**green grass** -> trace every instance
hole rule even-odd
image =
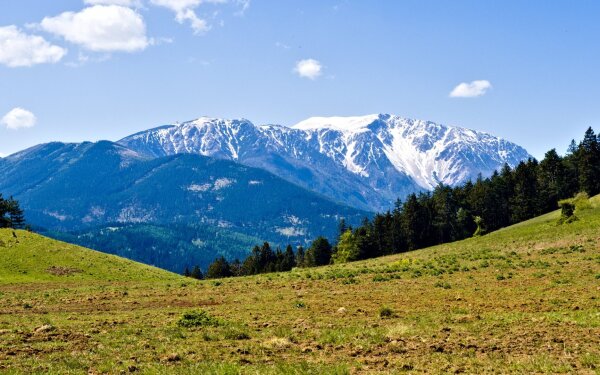
[[[57,241],[28,232],[20,230],[0,229],[0,284],[53,282],[70,282],[74,284],[93,281],[154,281],[179,280],[177,275],[155,268],[114,256]]]
[[[600,197],[591,200],[591,208],[577,212],[578,221],[558,226],[558,211],[481,237],[402,254],[355,263],[240,278],[198,282],[124,260],[53,241],[25,232],[17,232],[19,244],[11,242],[12,231],[0,231],[1,240],[8,245],[0,248],[0,373],[108,373],[257,374],[444,373],[600,373]],[[47,272],[50,267],[79,268],[82,272],[59,276]]]

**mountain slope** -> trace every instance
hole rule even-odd
[[[28,222],[57,237],[181,272],[184,266],[193,266],[196,262],[205,266],[219,254],[232,258],[245,256],[252,245],[266,240],[278,244],[302,244],[319,235],[335,237],[338,220],[343,217],[356,225],[368,213],[337,204],[264,171],[223,160],[217,160],[198,155],[177,155],[159,158],[143,156],[120,145],[105,141],[96,143],[68,144],[55,143],[38,146],[7,157],[0,165],[0,191],[19,199],[26,212]],[[111,241],[121,246],[117,249],[111,245]]]
[[[66,281],[76,283],[93,281],[98,282],[149,281],[157,282],[162,281],[177,280],[178,276],[169,272],[111,255],[106,254],[51,239],[37,234],[19,230],[0,229],[0,284],[51,282],[57,282]]]
[[[390,208],[396,199],[417,191],[431,189],[441,182],[450,185],[455,185],[476,177],[480,173],[486,177],[506,163],[512,166],[529,157],[528,153],[517,145],[485,133],[390,115],[381,114],[358,117],[310,118],[290,128],[277,125],[256,126],[247,120],[230,120],[203,118],[175,125],[168,125],[135,134],[120,140],[119,143],[141,154],[152,157],[186,153],[192,153],[235,161],[267,170],[283,178],[340,202],[344,202],[365,210],[378,211]]]

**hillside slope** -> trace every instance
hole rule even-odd
[[[96,282],[102,283],[120,281],[156,281],[176,280],[178,276],[169,272],[118,257],[58,241],[32,233],[20,230],[0,229],[0,285],[7,284],[19,284],[37,282],[70,282],[74,284]]]
[[[181,278],[181,282],[124,282],[98,288],[91,280],[65,290],[65,284],[27,283],[0,286],[0,339],[0,367],[8,372],[103,373],[138,371],[145,373],[277,374],[422,373],[599,373],[600,364],[600,197],[594,199],[594,208],[577,213],[579,220],[569,225],[557,225],[558,211],[481,237],[402,254],[360,262],[274,274],[200,282]],[[215,318],[195,321],[184,313],[202,311]],[[52,331],[40,331],[41,325],[51,323]]]

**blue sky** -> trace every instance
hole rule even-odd
[[[588,125],[600,130],[600,22],[600,1],[383,1],[211,0],[1,0],[0,5],[0,120],[0,154],[9,154],[38,143],[51,141],[114,140],[146,128],[204,116],[251,119],[256,124],[273,123],[292,125],[310,116],[390,113],[490,132],[524,146],[537,158],[553,146],[563,153],[571,138],[580,139]]]

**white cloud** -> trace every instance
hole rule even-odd
[[[71,43],[77,44],[89,50],[99,52],[111,52],[115,51],[132,52],[143,50],[152,43],[146,36],[146,27],[143,17],[133,9],[116,5],[95,5],[78,12],[66,12],[54,17],[45,17],[41,23],[41,28],[48,32],[61,36]]]
[[[194,33],[199,34],[208,31],[210,28],[206,20],[199,18],[194,10],[204,1],[200,0],[151,0],[152,4],[170,9],[176,14],[176,20],[181,24],[187,21],[189,21]]]
[[[314,80],[319,77],[322,73],[322,66],[320,62],[316,60],[312,59],[305,59],[297,62],[296,66],[293,70],[301,77],[308,78]]]
[[[206,19],[199,17],[195,10],[201,5],[210,3],[213,4],[224,4],[231,3],[240,8],[240,11],[236,12],[236,15],[243,15],[250,5],[250,0],[149,0],[153,5],[163,7],[169,9],[174,12],[176,21],[182,24],[188,21],[195,34],[201,34],[206,32],[211,29],[211,27]],[[222,26],[223,21],[219,22]],[[212,14],[219,14],[216,12]]]
[[[141,5],[140,1],[138,0],[84,0],[84,3],[88,5],[116,5],[128,7],[140,7]]]
[[[4,125],[9,129],[15,130],[23,128],[31,128],[36,124],[37,120],[36,116],[31,112],[23,108],[17,107],[8,112],[0,121],[0,124]]]
[[[210,28],[206,20],[202,19],[198,17],[194,10],[190,9],[186,9],[185,11],[177,12],[176,17],[177,22],[181,23],[182,25],[185,21],[189,21],[192,28],[195,34],[200,34],[210,30]]]
[[[29,35],[23,32],[13,25],[10,26],[0,27],[0,63],[10,67],[28,67],[36,64],[49,63],[55,63],[61,60],[66,55],[67,50],[58,46],[51,44],[43,38],[39,36]]]
[[[465,82],[461,83],[455,87],[449,95],[450,97],[455,98],[469,98],[483,96],[492,86],[490,82],[486,80],[476,80],[469,83]]]

